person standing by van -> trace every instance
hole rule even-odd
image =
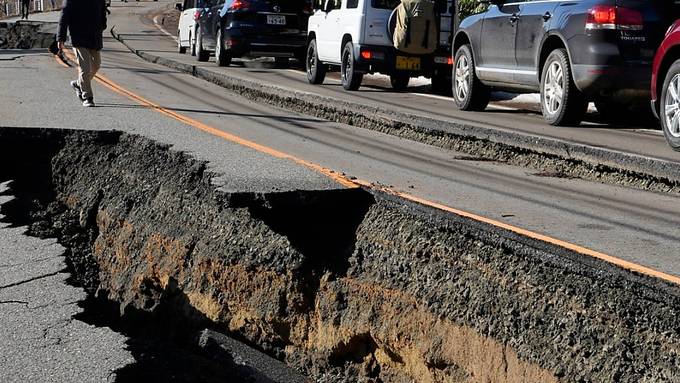
[[[77,59],[78,73],[78,79],[70,83],[75,90],[76,94],[85,107],[94,107],[93,95],[91,82],[101,65],[101,50],[103,46],[103,32],[106,28],[106,7],[105,0],[66,0],[60,18],[57,37],[59,52],[63,51],[68,31],[70,35],[74,53]]]

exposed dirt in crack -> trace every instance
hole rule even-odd
[[[321,382],[544,382],[567,381],[659,382],[680,380],[680,325],[675,318],[680,304],[678,288],[600,262],[382,194],[362,190],[302,191],[283,193],[223,193],[216,190],[204,164],[143,138],[120,133],[0,129],[0,161],[16,155],[28,167],[14,175],[24,182],[36,182],[54,192],[32,197],[29,186],[16,188],[26,209],[10,211],[17,221],[29,222],[35,232],[85,230],[78,238],[84,243],[73,247],[98,278],[82,278],[99,297],[93,298],[91,316],[103,316],[107,325],[154,335],[152,343],[141,337],[137,357],[154,354],[143,349],[154,342],[184,351],[192,329],[208,326],[226,332],[282,360]],[[43,148],[33,162],[24,162],[27,146]],[[151,356],[161,366],[179,363],[172,355]],[[144,363],[128,371],[133,376],[141,371]]]
[[[56,28],[56,23],[47,23],[22,21],[10,23],[0,21],[0,49],[19,49],[46,48],[54,41]]]

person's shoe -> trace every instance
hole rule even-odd
[[[73,81],[71,81],[70,84],[73,88],[75,91],[77,96],[80,100],[84,101],[83,94],[81,89],[77,81],[75,80]]]
[[[84,100],[82,105],[85,107],[94,107],[95,105],[93,98],[89,98],[85,100]]]

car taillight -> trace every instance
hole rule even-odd
[[[360,51],[360,55],[362,59],[367,60],[385,60],[385,54],[382,52],[373,51],[363,48]]]
[[[201,11],[200,10],[196,10],[194,13],[193,18],[194,21],[198,21],[200,17],[201,13]]]
[[[250,5],[248,1],[244,0],[234,0],[230,7],[229,6],[229,10],[242,10],[247,9]]]
[[[639,11],[627,8],[612,6],[599,5],[590,9],[586,17],[586,30],[604,29],[639,30],[643,29],[643,16]]]

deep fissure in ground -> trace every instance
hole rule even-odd
[[[25,129],[0,129],[0,159],[4,165],[0,170],[0,180],[14,179],[10,192],[18,198],[1,210],[15,223],[29,225],[29,235],[56,236],[67,248],[68,263],[76,282],[90,293],[84,320],[113,327],[129,336],[138,363],[118,372],[121,382],[145,371],[162,371],[167,366],[205,363],[207,367],[188,370],[176,380],[204,372],[203,380],[218,379],[228,373],[229,361],[215,360],[193,348],[193,330],[208,327],[227,333],[278,358],[316,380],[324,382],[517,382],[592,381],[655,382],[680,380],[680,325],[675,318],[680,302],[677,288],[553,247],[376,192],[361,189],[267,193],[227,193],[218,191],[205,164],[144,138],[123,133]]]

